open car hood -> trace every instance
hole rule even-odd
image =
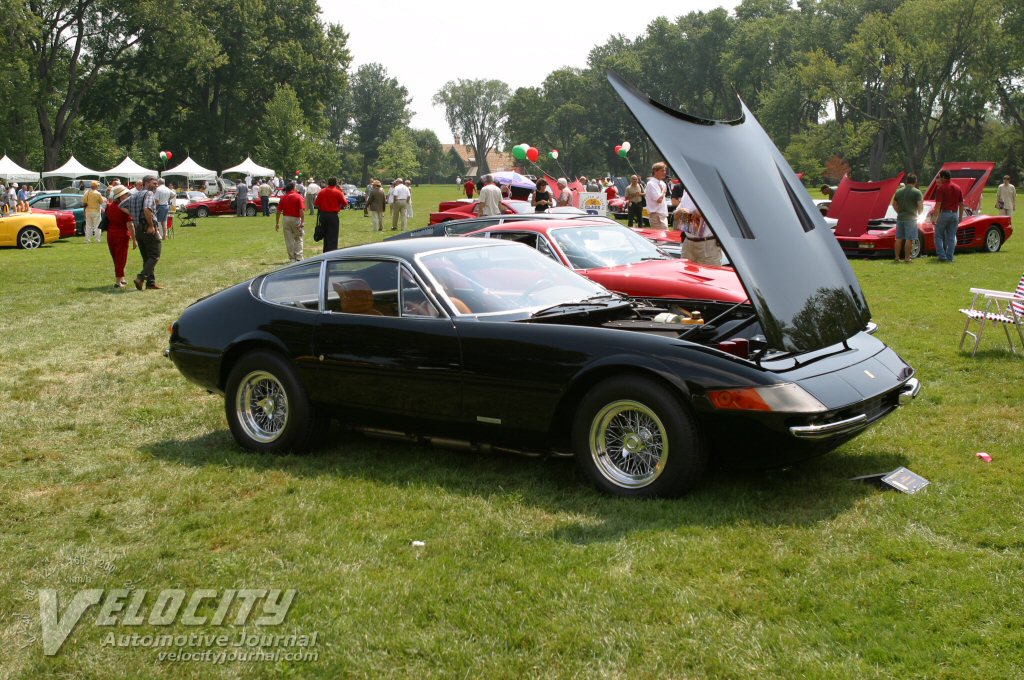
[[[824,348],[843,341],[866,328],[871,315],[862,290],[835,237],[787,162],[741,100],[741,117],[733,121],[713,121],[690,116],[656,102],[621,79],[616,73],[608,72],[609,81],[672,168],[681,177],[691,197],[716,234],[749,295],[770,347],[785,351],[802,352]]]
[[[867,231],[869,221],[884,217],[904,176],[902,171],[897,177],[875,182],[856,182],[844,176],[831,202],[827,216],[838,220],[834,235],[858,237]]]
[[[994,162],[956,162],[954,163],[945,163],[938,171],[947,170],[951,173],[951,181],[961,189],[964,197],[964,205],[974,212],[979,212],[983,190],[996,167]],[[938,182],[939,173],[937,172],[924,195],[924,199],[933,201]]]

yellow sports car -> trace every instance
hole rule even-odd
[[[33,249],[58,240],[60,235],[55,216],[51,214],[33,213],[13,213],[0,217],[0,246],[15,246],[25,249]]]

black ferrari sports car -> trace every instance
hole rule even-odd
[[[738,122],[702,121],[659,106],[612,76],[612,83],[686,185],[732,260],[750,300],[734,305],[704,300],[658,300],[658,306],[614,294],[523,244],[493,239],[415,238],[343,248],[252,279],[192,304],[172,326],[168,356],[187,379],[224,397],[229,429],[242,447],[257,451],[305,450],[317,444],[333,420],[366,432],[535,452],[572,453],[587,476],[603,491],[624,496],[676,496],[693,486],[711,463],[771,467],[831,451],[918,394],[913,369],[876,337],[861,287],[827,226],[792,171],[747,110]]]

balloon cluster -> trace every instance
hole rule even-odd
[[[625,141],[620,145],[616,145],[614,148],[615,153],[622,158],[626,158],[628,153],[631,148],[631,144],[627,141]]]
[[[529,159],[532,162],[536,162],[539,158],[540,153],[538,149],[529,145],[530,144],[522,143],[512,148],[513,157],[519,160]]]
[[[166,163],[169,160],[173,157],[172,151],[160,151],[159,154],[160,160]]]
[[[556,160],[558,159],[559,155],[558,149],[554,149],[548,153],[548,155],[551,159]]]
[[[301,171],[297,170],[295,172],[295,176],[298,177],[302,175]]]

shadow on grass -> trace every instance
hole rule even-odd
[[[550,533],[553,539],[574,543],[605,542],[639,530],[748,525],[779,526],[807,526],[834,518],[867,496],[885,492],[850,477],[894,470],[907,462],[902,454],[882,451],[865,455],[840,451],[787,468],[758,471],[712,470],[697,488],[681,499],[642,501],[607,497],[591,488],[571,458],[530,458],[509,454],[457,451],[416,444],[376,439],[334,429],[330,446],[308,455],[251,454],[239,449],[226,429],[188,440],[162,440],[142,449],[157,458],[192,467],[218,466],[262,471],[277,470],[299,477],[330,477],[368,481],[397,490],[437,488],[449,493],[488,499],[513,499],[517,503],[584,518],[571,524],[562,524]]]

